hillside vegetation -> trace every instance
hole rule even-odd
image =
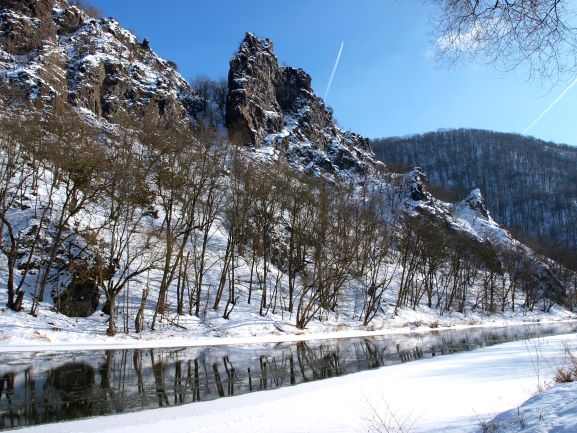
[[[455,203],[442,202],[427,192],[419,169],[397,174],[377,160],[365,137],[339,129],[324,101],[312,92],[311,77],[302,70],[279,64],[271,41],[247,32],[231,62],[228,81],[187,83],[173,67],[113,19],[93,17],[65,0],[8,1],[2,11],[0,67],[4,84],[0,87],[0,171],[1,295],[12,315],[26,310],[33,316],[82,317],[109,335],[166,329],[215,331],[216,322],[223,329],[265,323],[267,333],[285,323],[298,330],[324,323],[381,327],[405,311],[424,310],[431,317],[454,314],[466,322],[470,314],[523,314],[574,307],[576,274],[536,253],[513,238],[488,215],[481,193],[476,189]]]
[[[520,135],[481,130],[459,129],[445,130],[412,136],[386,138],[375,140],[371,143],[376,156],[387,164],[422,167],[432,192],[440,197],[450,200],[462,198],[473,188],[480,188],[493,218],[536,247],[573,268],[577,267],[577,174],[577,148],[548,142]]]

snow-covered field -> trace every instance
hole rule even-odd
[[[184,432],[276,432],[414,432],[463,433],[480,431],[482,421],[497,427],[490,432],[577,432],[577,387],[571,384],[554,387],[522,404],[550,382],[554,369],[565,362],[565,345],[577,348],[577,335],[571,334],[509,343],[443,357],[428,359],[301,385],[177,407],[26,428],[19,432],[66,433],[121,433]],[[383,428],[395,426],[397,422],[406,426],[404,430]],[[497,414],[512,409],[491,422]]]

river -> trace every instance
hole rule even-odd
[[[101,350],[70,352],[48,352],[0,353],[0,429],[5,429],[190,403],[261,391],[344,375],[370,369],[465,351],[496,344],[536,337],[570,333],[577,331],[577,323],[557,323],[491,328],[447,329],[418,333],[269,344],[143,349]]]

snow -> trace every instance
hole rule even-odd
[[[47,43],[36,53],[17,56],[10,55],[0,47],[0,76],[7,80],[17,82],[27,89],[32,99],[40,96],[41,89],[49,99],[65,91],[78,91],[84,85],[83,80],[86,75],[99,74],[98,68],[103,68],[105,63],[116,64],[123,73],[130,68],[139,68],[139,73],[130,76],[130,85],[144,93],[153,92],[163,97],[183,98],[190,88],[180,73],[166,66],[167,62],[151,51],[141,53],[142,61],[134,61],[134,46],[139,44],[136,36],[121,27],[113,18],[92,19],[81,12],[83,23],[80,28],[69,34],[60,35],[57,44]],[[10,12],[3,12],[4,15],[19,20],[25,20],[34,24],[39,20]],[[64,9],[57,7],[52,10],[56,16],[64,14]],[[59,58],[58,63],[52,60],[54,56]],[[111,95],[103,95],[107,98]]]
[[[560,309],[550,314],[531,313],[521,310],[519,304],[509,307],[503,315],[488,316],[468,310],[466,315],[455,313],[440,316],[438,312],[419,306],[416,310],[404,309],[396,316],[391,315],[399,279],[394,280],[382,312],[367,328],[359,324],[359,303],[354,297],[354,280],[343,288],[343,298],[336,311],[323,313],[321,320],[312,322],[305,334],[295,328],[295,317],[284,311],[272,311],[263,318],[256,313],[257,307],[246,305],[247,283],[250,277],[250,269],[241,257],[237,272],[239,301],[232,316],[233,323],[222,318],[222,311],[205,310],[198,317],[173,315],[154,333],[134,334],[132,324],[127,326],[128,334],[111,339],[104,337],[107,317],[99,312],[87,319],[74,320],[54,313],[49,302],[43,303],[40,309],[41,320],[34,320],[24,314],[16,315],[10,312],[0,313],[0,340],[8,351],[31,344],[37,347],[57,344],[64,348],[81,344],[100,345],[179,345],[214,339],[255,338],[264,335],[277,341],[289,338],[305,338],[309,336],[382,332],[395,332],[417,327],[439,326],[445,327],[484,323],[488,324],[564,319],[576,316]],[[96,67],[105,62],[120,63],[134,72],[132,85],[141,90],[165,88],[167,82],[176,83],[168,89],[184,89],[184,81],[178,73],[158,67],[161,60],[151,52],[141,61],[128,62],[129,44],[138,42],[135,37],[125,32],[128,42],[113,36],[123,31],[116,21],[104,19],[99,21],[89,20],[77,31],[60,38],[58,52],[69,53],[71,64]],[[305,105],[296,112],[284,117],[284,130],[267,138],[267,145],[250,153],[255,160],[271,162],[278,160],[281,153],[274,145],[297,131],[300,121],[306,118],[311,106]],[[219,281],[222,253],[227,236],[223,221],[216,221],[217,228],[208,245],[208,260],[205,278],[207,293],[202,300],[203,305],[209,305],[208,290]],[[480,218],[469,206],[455,212],[455,222],[465,231],[482,238],[500,236],[506,240],[506,232],[489,219]],[[308,141],[289,142],[289,152],[297,148],[307,154],[299,163],[299,169],[320,175],[316,160],[330,163],[326,153]],[[139,302],[143,281],[135,279],[131,292],[119,303],[132,318]],[[148,330],[158,292],[159,271],[153,271],[150,276],[151,292],[145,311],[146,327]],[[16,63],[2,66],[5,75],[36,72],[42,64],[28,58],[22,65]],[[105,210],[96,208],[82,213],[74,222],[87,227],[99,227],[96,219],[101,218]],[[33,223],[32,219],[14,209],[9,209],[10,220],[22,222],[19,232]],[[329,147],[347,149],[351,135],[340,130]],[[45,173],[38,199],[41,205],[47,201],[47,187],[50,183],[50,173]],[[384,189],[384,194],[395,194],[395,186],[385,186],[381,178],[366,180]],[[449,205],[435,202],[433,206],[423,203],[432,212],[449,213]],[[29,308],[34,279],[27,276],[25,306]],[[279,281],[281,295],[287,291],[287,277],[282,275]],[[418,186],[417,172],[410,172],[405,180]],[[0,256],[0,283],[5,277],[5,258]],[[94,45],[92,50],[80,50],[88,36]],[[169,301],[172,305],[176,305],[173,284]],[[5,292],[0,294],[0,305],[5,304]],[[30,210],[35,203],[23,200]],[[44,301],[49,301],[50,290],[46,290]],[[355,182],[362,182],[360,178],[349,173]],[[276,116],[276,112],[266,112],[268,116]],[[271,265],[271,273],[280,271]],[[12,332],[13,325],[20,330],[16,333]],[[171,321],[175,321],[179,326],[170,326]],[[88,115],[90,110],[79,108]],[[57,205],[63,200],[56,196]],[[517,312],[513,313],[511,307],[517,307]],[[313,161],[306,165],[307,159]]]
[[[29,431],[143,431],[170,429],[177,431],[202,431],[366,431],[372,405],[381,413],[386,413],[387,404],[395,416],[416,421],[415,431],[457,431],[473,431],[479,419],[490,419],[498,412],[518,405],[536,389],[534,357],[529,356],[533,347],[518,343],[506,349],[492,349],[382,369],[329,381],[191,406],[108,418],[33,429]],[[401,309],[398,314],[392,315],[397,279],[386,296],[382,311],[368,327],[359,323],[358,304],[354,298],[353,281],[343,289],[342,301],[334,312],[323,312],[321,320],[313,320],[305,331],[296,329],[294,316],[282,310],[260,317],[256,307],[245,302],[249,268],[241,258],[237,272],[239,301],[231,321],[222,318],[222,311],[204,310],[198,318],[190,315],[163,317],[155,333],[148,330],[158,291],[159,271],[150,272],[151,294],[145,310],[146,331],[137,335],[130,323],[126,333],[110,338],[105,336],[107,316],[98,311],[89,318],[73,319],[54,313],[49,302],[41,303],[40,318],[0,309],[0,352],[17,352],[35,350],[64,351],[79,349],[195,346],[276,342],[427,331],[433,328],[455,328],[474,325],[491,326],[538,321],[574,319],[576,315],[555,306],[549,313],[529,312],[517,306],[491,316],[468,310],[463,314],[454,312],[440,316],[439,312],[422,306]],[[110,20],[91,21],[73,34],[62,38],[57,53],[67,53],[74,65],[97,69],[105,62],[119,62],[131,71],[132,86],[143,91],[170,92],[184,98],[185,82],[178,72],[158,70],[163,61],[151,53],[142,61],[128,62],[128,43],[137,44],[137,39]],[[477,238],[514,246],[516,242],[490,218],[484,218],[466,202],[453,206],[432,200],[428,202],[410,202],[432,213],[452,214],[455,226]],[[292,115],[284,116],[284,130],[265,138],[266,145],[254,151],[254,160],[271,162],[279,159],[280,151],[274,146],[293,133],[311,108],[307,105]],[[6,78],[21,81],[29,86],[44,85],[40,60],[29,59],[24,62],[11,59],[11,63],[0,65],[0,69]],[[205,282],[208,287],[218,282],[223,246],[227,237],[222,221],[218,221],[209,241]],[[308,141],[289,142],[289,150],[305,150],[313,162],[298,168],[320,174],[313,155],[329,162],[325,154]],[[135,279],[133,288],[121,304],[132,318],[145,282]],[[11,208],[8,214],[22,232],[33,223],[31,206],[27,211]],[[104,209],[89,209],[73,221],[84,226],[96,227]],[[547,339],[546,357],[560,363],[560,339]],[[39,203],[46,199],[52,175],[47,171],[40,180]],[[93,53],[78,51],[84,36],[94,36]],[[329,147],[346,149],[347,134],[341,131]],[[419,186],[418,171],[404,176],[406,182]],[[123,42],[106,31],[107,26],[129,39]],[[5,258],[0,256],[0,283],[5,279]],[[286,292],[287,277],[280,276],[280,290]],[[27,287],[25,305],[28,309],[32,290]],[[481,202],[482,196],[474,191],[471,200]],[[61,193],[55,193],[56,206],[62,203]],[[175,304],[174,291],[170,288],[169,303]],[[372,160],[371,154],[355,148],[358,153]],[[0,305],[6,304],[6,293],[0,294]],[[277,117],[277,112],[266,111],[266,117]],[[555,399],[557,390],[542,397]],[[300,414],[287,420],[287,412]],[[529,409],[542,403],[528,402]],[[208,293],[201,304],[209,305]],[[271,265],[271,273],[280,271]]]
[[[515,433],[519,432],[532,433],[548,432],[553,433],[568,433],[577,431],[577,383],[566,383],[554,387],[536,395],[524,403],[518,408],[510,410],[498,416],[487,424],[501,433]]]
[[[474,189],[466,199],[452,206],[453,224],[462,230],[471,234],[480,241],[489,240],[496,244],[505,246],[510,245],[519,245],[519,243],[512,238],[508,231],[499,226],[490,216],[484,217],[481,212],[477,207],[482,206],[483,200],[479,189]]]
[[[142,333],[135,333],[132,327],[127,334],[120,331],[116,337],[106,337],[107,316],[99,310],[89,318],[71,318],[51,310],[51,303],[43,301],[40,305],[40,317],[36,318],[24,312],[15,313],[5,308],[0,309],[0,352],[40,350],[57,350],[153,347],[167,347],[257,343],[310,340],[383,335],[413,332],[427,332],[433,329],[461,329],[475,326],[494,327],[519,324],[540,323],[553,323],[575,320],[577,315],[555,305],[547,314],[537,310],[532,312],[519,308],[514,312],[509,308],[503,313],[488,314],[469,311],[465,314],[452,312],[441,315],[438,310],[419,305],[415,310],[406,307],[399,309],[397,316],[392,313],[393,306],[384,306],[387,313],[376,317],[368,326],[364,326],[357,318],[349,316],[346,306],[322,320],[312,320],[304,331],[294,327],[294,317],[282,312],[270,313],[263,318],[253,304],[238,303],[231,320],[222,319],[222,312],[210,309],[200,318],[188,315],[178,316],[173,320],[180,326],[175,326],[163,318],[155,331],[150,331],[147,325]],[[0,294],[0,306],[6,303],[6,294],[3,290]],[[151,316],[155,304],[150,303],[147,308],[147,317]],[[5,269],[0,269],[0,282],[4,277]],[[139,296],[138,290],[132,289],[131,296]],[[343,304],[352,304],[354,300],[343,299]],[[395,292],[386,295],[393,301]]]
[[[396,419],[413,425],[411,432],[473,433],[479,431],[481,422],[488,422],[502,411],[518,407],[549,380],[555,367],[564,362],[564,345],[577,346],[577,335],[572,334],[509,343],[457,354],[396,365],[331,379],[263,392],[175,407],[20,429],[20,432],[64,433],[68,432],[99,433],[148,433],[163,431],[236,433],[259,432],[366,432],[375,422],[375,412],[386,424]],[[577,402],[574,385],[561,385],[531,399],[519,409],[527,431],[536,432],[548,431],[557,433],[573,431],[577,417]],[[505,426],[505,419],[517,416],[517,408],[497,418]],[[507,429],[496,431],[508,433],[519,431],[513,422]]]
[[[275,111],[271,111],[269,110],[264,112],[266,118],[279,118],[280,116],[280,114]]]

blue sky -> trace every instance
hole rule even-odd
[[[470,127],[520,133],[538,117],[573,79],[553,87],[542,87],[539,82],[528,82],[522,70],[504,73],[482,64],[460,65],[450,70],[439,66],[427,55],[433,47],[430,35],[429,7],[426,2],[411,0],[294,0],[290,2],[255,0],[222,0],[200,1],[176,0],[91,0],[91,4],[99,8],[105,16],[112,16],[140,37],[147,37],[159,55],[176,62],[185,78],[190,79],[203,75],[213,78],[226,77],[228,70],[228,62],[247,30],[273,40],[280,63],[302,68],[310,74],[317,94],[323,96],[342,40],[345,47],[326,103],[331,106],[341,127],[355,131],[372,138],[424,132],[444,128]],[[575,118],[577,103],[577,85],[529,131],[530,135],[547,140],[577,145],[577,122]]]

